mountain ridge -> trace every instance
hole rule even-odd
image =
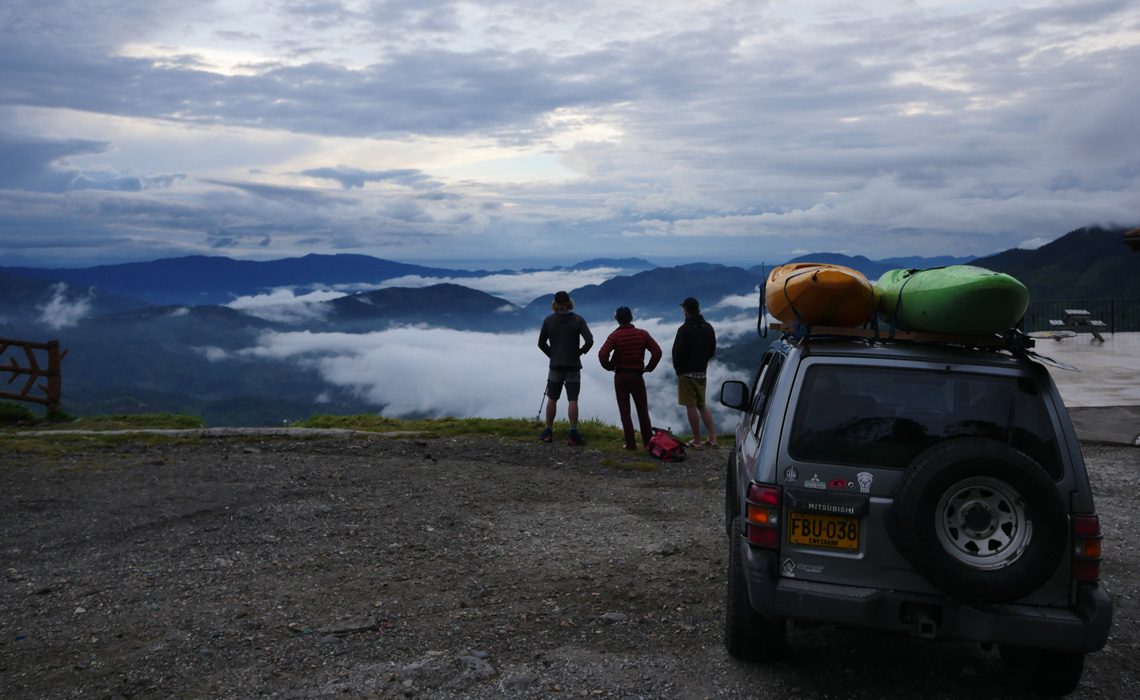
[[[430,277],[477,277],[488,273],[484,271],[471,271],[429,267],[355,254],[310,254],[300,257],[263,261],[241,260],[220,256],[188,256],[83,268],[46,268],[16,267],[0,268],[0,272],[21,276],[60,281],[79,287],[95,287],[114,293],[133,296],[153,304],[224,304],[237,297],[258,294],[273,288],[349,284],[372,282],[378,284],[386,280],[411,275]]]
[[[1123,243],[1124,227],[1081,227],[1034,250],[1014,249],[975,260],[973,264],[1015,276],[1030,290],[1031,298],[1038,301],[1087,300],[1102,298],[1140,299],[1140,253],[1132,252]]]
[[[659,269],[672,270],[696,286],[693,296],[721,293],[732,286],[695,278],[702,274],[715,275],[719,269],[741,270],[762,282],[763,276],[773,265],[742,267],[697,261],[670,267],[660,267],[642,258],[592,258],[565,266],[489,271],[431,267],[357,254],[310,254],[305,256],[264,261],[238,260],[220,256],[188,256],[83,268],[0,267],[0,274],[65,283],[83,290],[94,287],[102,297],[115,297],[119,303],[170,304],[226,304],[241,296],[251,296],[282,288],[305,289],[381,283],[405,276],[472,279],[494,274],[524,274],[552,270],[570,271],[610,267],[623,271],[611,280],[642,275]],[[1140,275],[1130,275],[1131,260],[1120,240],[1125,228],[1091,226],[1075,229],[1034,250],[1012,249],[979,258],[947,256],[908,256],[872,260],[865,256],[823,252],[796,256],[783,262],[817,262],[843,265],[858,270],[874,281],[887,269],[931,267],[970,263],[1014,275],[1025,283],[1035,298],[1140,296]],[[670,289],[668,285],[652,291],[643,288],[646,277],[627,285],[616,283],[601,291],[630,291],[647,300]],[[577,289],[581,302],[592,305],[596,300],[592,284]],[[549,294],[522,305],[528,307],[549,305]],[[1074,261],[1083,267],[1074,275]]]
[[[267,306],[230,307],[217,304],[157,304],[86,285],[12,274],[12,268],[0,268],[0,337],[37,339],[58,338],[69,353],[65,368],[65,410],[78,415],[123,412],[196,412],[211,425],[262,425],[278,423],[285,409],[293,418],[316,413],[374,412],[383,409],[353,387],[332,384],[321,372],[319,362],[263,352],[277,338],[303,339],[304,335],[327,333],[364,334],[402,326],[425,326],[491,333],[533,331],[549,311],[553,290],[521,305],[464,285],[448,270],[451,281],[423,286],[390,286],[351,293],[326,301],[302,301],[293,296],[276,310]],[[756,289],[763,283],[763,269],[694,262],[672,267],[654,267],[569,289],[579,312],[593,320],[610,319],[616,306],[631,306],[639,319],[652,315],[680,319],[679,304],[684,297],[697,296],[711,321],[755,312]],[[970,261],[1024,279],[1035,300],[1063,293],[1066,298],[1083,299],[1096,295],[1140,299],[1140,254],[1127,250],[1117,229],[1091,227],[1075,230],[1035,251],[1013,250]],[[734,367],[748,367],[762,351],[763,340],[753,335],[718,349],[719,361]],[[852,266],[886,263],[842,254],[820,254],[796,258]],[[313,279],[312,269],[289,274],[287,266],[277,266],[278,277],[252,275],[258,282]],[[603,263],[627,272],[641,259],[600,259],[580,262],[587,267]],[[308,262],[374,264],[366,260],[305,256],[290,264],[302,267]],[[895,258],[891,267],[924,266],[943,258]],[[730,296],[747,296],[748,310],[738,304],[717,304]],[[389,272],[441,270],[396,264]],[[244,271],[258,268],[224,263],[218,267]]]

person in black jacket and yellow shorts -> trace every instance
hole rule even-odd
[[[680,305],[684,308],[685,320],[677,332],[672,349],[672,360],[678,383],[678,404],[685,406],[693,438],[687,443],[689,447],[699,449],[706,445],[714,448],[718,446],[711,412],[706,403],[706,377],[708,362],[715,356],[716,340],[714,328],[702,317],[698,300],[689,296]],[[701,425],[702,419],[708,435],[707,442],[701,440]]]

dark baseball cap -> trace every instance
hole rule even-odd
[[[559,304],[570,303],[570,298],[568,292],[564,291],[557,291],[554,297],[554,302]]]
[[[698,300],[692,297],[687,297],[680,305],[687,311],[694,313],[699,312],[700,308]]]

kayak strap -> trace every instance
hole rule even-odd
[[[812,274],[818,270],[805,270],[798,272],[792,273],[785,278],[783,289],[784,295],[789,307],[792,311],[798,325],[805,325],[788,292],[788,284],[795,278],[807,274]]]
[[[896,299],[896,306],[890,322],[889,339],[894,339],[898,320],[900,318],[901,308],[903,304],[903,291],[908,283],[919,273],[942,269],[946,266],[938,266],[929,268],[921,269],[914,268],[906,271],[907,276],[903,283],[899,288]]]

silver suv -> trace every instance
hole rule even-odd
[[[1066,695],[1078,685],[1086,653],[1103,648],[1111,625],[1112,600],[1099,582],[1101,532],[1081,451],[1065,407],[1047,370],[1023,351],[934,343],[822,336],[784,337],[772,342],[751,382],[725,381],[720,403],[742,412],[727,470],[725,509],[729,548],[725,633],[727,651],[739,658],[773,659],[785,648],[787,620],[813,621],[907,633],[921,637],[996,643],[1012,680],[1024,690]]]

